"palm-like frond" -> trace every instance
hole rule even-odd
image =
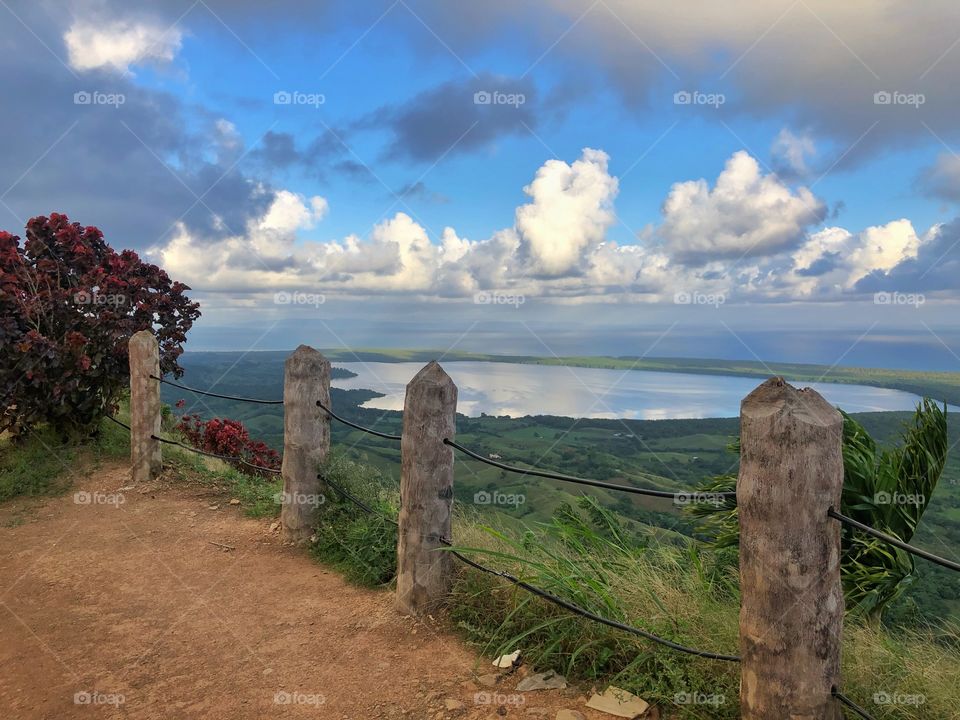
[[[918,406],[910,423],[904,429],[901,446],[881,450],[863,426],[843,412],[843,443],[844,479],[840,512],[908,543],[914,535],[944,469],[948,447],[946,409],[925,398]],[[845,529],[841,569],[848,611],[877,619],[887,605],[902,594],[913,581],[915,567],[912,555],[851,529]],[[736,547],[740,541],[737,509],[732,501],[724,505],[700,504],[689,507],[688,512],[699,519],[698,531],[714,547]],[[736,488],[736,477],[727,475],[705,480],[697,489],[702,492],[730,491]]]

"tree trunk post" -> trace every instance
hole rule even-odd
[[[319,351],[301,344],[285,361],[284,389],[284,448],[281,471],[283,482],[283,490],[280,520],[283,541],[299,545],[306,543],[313,531],[316,511],[325,500],[322,483],[318,475],[322,463],[326,460],[330,446],[330,421],[328,415],[317,405],[318,401],[329,409],[331,364]]]
[[[437,362],[431,361],[407,385],[404,405],[401,448],[401,505],[399,520],[397,557],[398,562],[396,608],[404,614],[418,616],[431,612],[444,603],[452,582],[452,558],[449,553],[438,549],[443,547],[441,539],[451,541],[451,517],[453,501],[454,456],[452,447],[443,443],[445,439],[454,440],[457,397],[457,387]]]
[[[840,577],[841,525],[826,514],[831,506],[839,509],[843,482],[842,415],[812,389],[798,390],[777,376],[764,382],[746,397],[741,404],[741,461],[737,485],[740,531],[740,570],[741,592],[740,631],[741,675],[741,717],[745,720],[772,720],[795,719],[842,720],[841,706],[832,696],[832,688],[840,685],[840,659],[844,601]]]
[[[132,335],[128,343],[128,354],[130,385],[130,419],[131,477],[133,483],[152,481],[162,470],[162,459],[160,442],[151,436],[160,436],[161,424],[160,382],[149,376],[160,377],[159,350],[157,339],[150,330],[141,330]]]

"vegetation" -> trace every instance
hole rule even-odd
[[[739,601],[735,552],[698,547],[694,542],[682,547],[657,542],[653,530],[637,534],[625,527],[620,517],[587,496],[559,507],[548,522],[516,526],[500,513],[483,513],[458,505],[455,521],[457,549],[483,564],[512,573],[583,608],[694,647],[727,653],[736,652]],[[579,681],[615,684],[672,710],[677,718],[738,718],[739,670],[735,664],[684,655],[574,615],[490,575],[460,566],[449,608],[450,618],[465,638],[489,657],[521,649],[527,664],[538,669],[553,669]],[[945,625],[936,636],[931,629],[889,631],[849,619],[844,630],[844,691],[878,718],[912,720],[950,716],[960,699],[955,670],[960,662],[960,629]],[[379,473],[338,455],[325,471],[339,485],[378,512],[370,515],[348,501],[337,500],[322,507],[314,554],[362,585],[383,586],[395,573],[396,528],[382,518],[396,512],[396,487]],[[882,705],[883,695],[915,698],[916,705]]]
[[[238,459],[230,464],[240,471],[259,476],[269,475],[269,470],[280,470],[281,460],[279,453],[265,444],[262,440],[252,439],[243,424],[236,420],[216,418],[204,421],[198,414],[189,414],[181,417],[174,428],[186,439],[188,444],[201,450],[219,455]]]
[[[183,292],[190,288],[171,280],[161,268],[141,261],[134,251],[114,252],[96,227],[73,223],[63,214],[31,218],[26,227],[26,239],[21,247],[19,236],[0,231],[0,342],[4,349],[0,357],[0,430],[23,436],[42,423],[61,438],[89,435],[104,415],[114,411],[128,382],[127,341],[134,332],[149,328],[158,335],[162,372],[182,373],[178,361],[187,332],[200,313],[198,304],[189,301]]]
[[[903,429],[901,446],[881,450],[865,428],[850,415],[843,413],[843,445],[844,481],[840,512],[908,543],[916,532],[946,465],[948,442],[946,412],[926,399],[917,409],[910,424]],[[902,594],[915,577],[914,556],[858,531],[845,528],[841,566],[848,611],[878,621],[888,605]],[[720,504],[703,503],[689,508],[689,512],[702,520],[698,530],[718,548],[736,547],[739,542],[737,507],[731,500]],[[736,476],[727,474],[707,481],[698,489],[711,493],[736,490]]]

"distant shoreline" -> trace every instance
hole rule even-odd
[[[815,364],[750,361],[734,361],[714,359],[589,356],[546,357],[525,355],[501,355],[456,351],[377,349],[348,350],[336,349],[321,349],[325,356],[333,362],[427,362],[431,360],[496,362],[608,369],[635,370],[765,378],[774,375],[781,375],[793,382],[823,382],[864,385],[899,390],[960,406],[960,373],[919,371],[819,365]],[[288,353],[281,351],[186,351],[188,355],[217,355],[224,356],[267,353],[285,357]]]

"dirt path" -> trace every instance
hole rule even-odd
[[[199,486],[156,486],[126,489],[127,469],[113,466],[63,497],[0,505],[0,718],[275,718],[298,717],[355,719],[376,718],[554,718],[560,708],[577,708],[589,718],[611,718],[584,709],[578,691],[541,691],[512,697],[514,678],[494,690],[513,704],[477,704],[475,694],[486,690],[474,677],[492,671],[489,659],[480,659],[442,629],[400,617],[393,611],[390,593],[357,589],[310,559],[305,552],[283,547],[267,521],[247,519],[223,496]],[[104,493],[89,503],[76,502],[72,492]],[[125,502],[111,505],[112,494],[121,492]],[[228,551],[210,542],[233,546]]]

